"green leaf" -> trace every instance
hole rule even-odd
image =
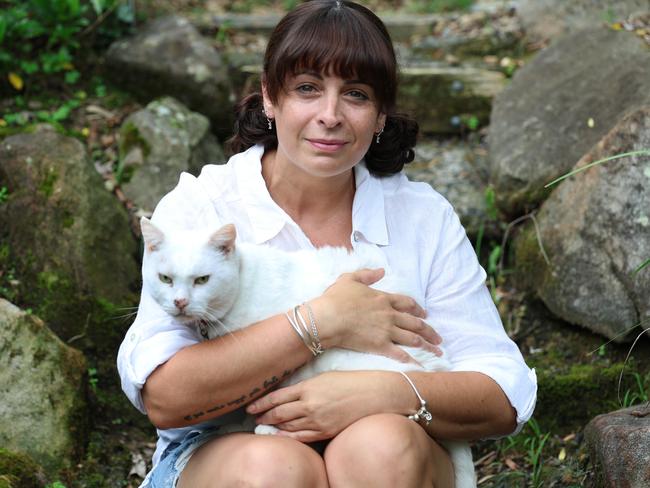
[[[73,71],[69,71],[65,73],[65,75],[64,79],[67,84],[72,84],[76,83],[79,79],[80,78],[80,74],[78,71],[74,70]]]
[[[649,258],[640,265],[634,270],[633,274],[635,274],[639,272],[643,269],[648,266],[650,266],[650,258]]]
[[[102,0],[91,0],[91,4],[96,15],[98,16],[103,12],[105,8],[104,1]]]
[[[33,74],[39,71],[39,65],[37,62],[33,61],[26,61],[26,60],[20,62],[20,67],[24,73],[28,75]]]
[[[548,188],[571,176],[597,165],[613,160],[619,159],[624,157],[642,155],[650,155],[650,149],[641,150],[628,152],[615,155],[595,161],[572,171],[563,175],[552,181],[544,186],[544,188]]]
[[[70,114],[71,110],[71,106],[64,105],[60,107],[51,115],[51,119],[58,122],[67,119]]]

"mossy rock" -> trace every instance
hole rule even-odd
[[[574,364],[561,370],[543,365],[534,360],[529,360],[529,364],[536,368],[538,380],[538,398],[534,416],[543,430],[563,434],[580,431],[593,418],[597,415],[619,409],[621,407],[618,396],[620,379],[622,396],[626,390],[637,387],[630,373],[634,371],[634,367],[628,363],[625,367],[622,362],[608,365],[598,364]]]
[[[116,320],[126,307],[133,307],[137,302],[136,292],[139,276],[136,260],[138,246],[129,226],[127,213],[118,201],[104,188],[102,179],[93,167],[82,144],[75,139],[61,135],[48,126],[39,126],[34,133],[8,137],[0,145],[0,185],[9,188],[8,198],[0,207],[0,270],[4,277],[13,276],[13,284],[0,283],[0,293],[24,308],[29,308],[65,341],[70,341],[85,350],[97,350],[99,354],[113,355],[128,324]]]
[[[41,468],[29,455],[8,450],[4,448],[0,448],[0,488],[42,488],[45,484],[45,478]]]
[[[88,384],[86,359],[81,352],[66,345],[38,318],[21,310],[8,302],[0,298],[0,380],[2,400],[0,407],[0,444],[17,451],[28,453],[34,460],[38,461],[49,474],[54,474],[62,469],[71,467],[81,458],[88,434],[89,420],[86,388]]]

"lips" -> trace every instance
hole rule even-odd
[[[334,152],[342,148],[347,142],[343,140],[327,139],[308,139],[311,145],[320,150],[330,152]]]

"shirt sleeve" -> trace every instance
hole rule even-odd
[[[141,391],[149,375],[160,365],[168,360],[181,349],[200,342],[201,338],[196,328],[176,321],[164,311],[152,297],[145,282],[142,290],[140,302],[135,320],[127,332],[118,352],[117,364],[123,390],[134,406],[146,414],[142,399]],[[177,186],[163,198],[156,207],[151,220],[161,228],[172,231],[202,225],[218,223],[216,211],[200,183],[195,177],[187,173],[182,173]]]
[[[519,431],[532,415],[536,401],[537,383],[535,372],[527,366],[517,346],[507,335],[485,283],[486,274],[481,266],[461,224],[453,209],[450,205],[445,212],[439,230],[439,239],[434,254],[427,287],[426,300],[427,320],[443,338],[442,344],[451,363],[453,371],[473,371],[482,373],[493,379],[502,389],[517,413],[517,426],[515,433]]]

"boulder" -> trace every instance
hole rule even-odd
[[[217,135],[225,137],[232,133],[233,115],[232,107],[234,100],[227,67],[223,62],[219,53],[186,19],[176,16],[170,16],[157,19],[143,26],[139,33],[133,37],[117,41],[111,45],[106,54],[107,75],[117,84],[148,101],[161,96],[170,95],[180,100],[194,110],[202,113],[211,119],[213,128]]]
[[[601,486],[605,488],[647,488],[650,484],[650,411],[647,404],[631,407],[598,416],[591,420],[585,429],[585,439],[600,478]]]
[[[52,474],[76,464],[85,444],[88,426],[88,418],[86,398],[87,372],[86,362],[82,353],[66,345],[48,329],[40,319],[21,310],[4,299],[0,299],[0,397],[0,444],[4,449],[0,451],[0,464],[8,463],[17,468],[19,464],[31,465],[28,459],[9,453],[6,449],[27,454]],[[15,476],[25,476],[16,471],[7,474]],[[38,486],[36,479],[31,484],[21,486]],[[38,473],[31,473],[36,478]]]
[[[139,281],[139,272],[136,260],[138,246],[129,226],[127,213],[114,196],[105,190],[103,181],[87,156],[84,146],[76,139],[59,134],[51,126],[41,125],[32,133],[25,133],[8,137],[0,143],[0,185],[8,188],[7,200],[0,205],[0,283],[8,278],[13,302],[32,309],[34,313],[47,321],[49,327],[65,341],[78,340],[75,344],[87,351],[90,347],[102,349],[111,356],[122,337],[127,324],[116,319],[124,314],[124,307],[133,306],[137,301],[135,290]]]
[[[484,150],[459,141],[428,141],[419,143],[415,149],[415,158],[413,162],[405,166],[405,171],[411,180],[429,183],[432,187],[450,201],[469,235],[475,237],[483,226],[483,232],[494,230],[488,213],[485,195],[487,174],[486,161]]]
[[[165,97],[148,104],[145,109],[133,113],[125,120],[120,130],[120,152],[122,168],[121,179],[125,181],[122,186],[125,195],[139,207],[147,212],[151,212],[162,196],[176,186],[181,171],[188,171],[196,175],[204,163],[225,163],[225,156],[215,136],[210,133],[210,123],[205,116],[191,111],[178,101],[170,97]]]
[[[546,305],[555,315],[569,322],[581,325],[614,341],[622,342],[639,332],[633,326],[650,317],[650,267],[635,273],[638,266],[650,257],[650,155],[640,154],[596,165],[563,181],[541,207],[537,218],[541,240],[551,264],[547,265],[540,252],[534,227],[530,227],[516,238],[515,266],[518,276],[535,289]],[[650,149],[650,104],[629,114],[577,163],[576,169],[609,156]]]
[[[631,33],[614,31],[606,28],[594,28],[570,34],[539,53],[525,66],[516,72],[511,84],[495,97],[492,109],[489,137],[490,157],[490,180],[496,191],[498,207],[510,217],[521,215],[548,196],[545,184],[565,173],[630,110],[650,101],[650,51],[643,41]]]
[[[565,33],[608,22],[612,22],[623,19],[640,12],[646,12],[650,10],[647,0],[572,0],[568,2],[564,0],[519,0],[517,6],[517,12],[530,38],[537,40],[555,39]]]

